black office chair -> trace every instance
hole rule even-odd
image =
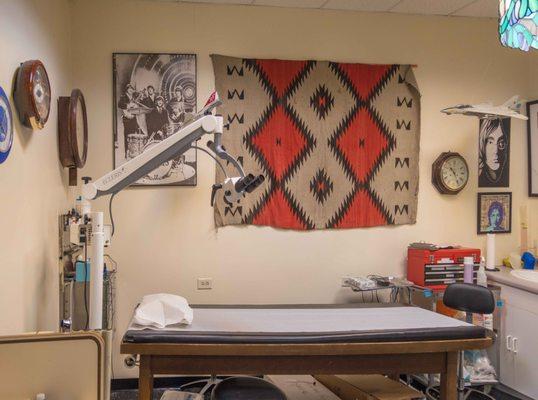
[[[461,311],[466,312],[468,317],[470,316],[472,321],[472,314],[492,314],[495,308],[495,300],[493,294],[489,289],[485,287],[467,283],[456,283],[448,286],[445,290],[443,298],[443,303],[448,307]]]
[[[235,376],[223,380],[215,386],[211,394],[211,400],[249,400],[253,399],[260,400],[287,400],[286,396],[282,390],[272,383],[264,379],[248,376]]]
[[[466,313],[466,321],[472,324],[472,314],[492,314],[495,309],[495,301],[492,291],[485,287],[466,283],[456,283],[448,286],[445,290],[443,298],[444,305],[453,309]],[[463,376],[464,360],[464,353],[462,350],[459,355],[458,386],[458,399],[461,400],[465,399],[473,392],[477,393],[490,399],[495,400],[490,396],[483,392],[478,391],[474,389],[469,389],[465,394],[465,384]]]
[[[187,383],[178,389],[189,392],[193,390],[197,393],[202,395],[205,399],[216,400],[245,400],[249,399],[266,400],[287,400],[285,394],[274,384],[264,379],[250,376],[236,376],[222,379],[212,376],[209,378]]]

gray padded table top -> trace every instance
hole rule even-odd
[[[164,329],[146,329],[132,324],[124,336],[124,342],[145,343],[327,343],[350,342],[395,341],[483,338],[486,334],[485,329],[433,312],[416,307],[376,305],[368,307],[341,305],[328,306],[204,306],[194,307],[194,317],[192,325],[180,325],[170,326]]]

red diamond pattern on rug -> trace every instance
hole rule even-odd
[[[280,180],[306,146],[307,142],[304,136],[288,116],[279,104],[258,133],[252,139],[252,144],[264,157],[268,166],[272,171],[276,179]]]
[[[282,97],[291,84],[297,77],[304,68],[306,64],[306,61],[294,61],[272,60],[258,60],[257,62],[258,66],[262,69],[275,91],[278,97]]]
[[[276,189],[260,212],[255,217],[252,224],[259,225],[270,225],[277,217],[280,222],[279,226],[288,229],[294,229],[303,230],[307,227],[298,217],[294,212],[292,208],[280,189]]]
[[[347,76],[354,87],[356,93],[362,100],[366,100],[371,96],[373,91],[379,84],[383,82],[383,79],[392,66],[388,65],[378,65],[358,64],[340,63],[338,66]]]
[[[372,169],[377,163],[382,154],[388,148],[388,140],[373,119],[367,109],[361,108],[353,117],[352,121],[348,124],[344,131],[340,134],[336,142],[336,146],[353,172],[354,175],[359,181],[364,182],[370,173]]]
[[[351,228],[357,226],[357,225],[366,227],[373,226],[383,225],[387,224],[387,220],[383,214],[376,205],[369,193],[361,189],[355,195],[349,206],[339,221],[335,226],[335,228]]]

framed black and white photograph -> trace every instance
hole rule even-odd
[[[190,116],[196,113],[196,55],[192,54],[119,53],[113,53],[113,67],[114,91],[113,95],[114,113],[114,168],[118,167],[165,139],[179,130]],[[197,160],[196,149],[191,149],[182,155],[163,164],[137,182],[136,185],[168,185],[191,186],[196,185]]]
[[[478,187],[486,188],[499,187],[509,187],[510,159],[510,118],[497,118],[493,119],[480,119],[478,167]]]
[[[478,193],[477,204],[477,234],[496,233],[511,233],[512,207],[512,192],[490,192],[488,193]]]
[[[528,192],[530,197],[538,197],[538,100],[534,101],[528,102],[526,106],[527,107],[528,125]]]

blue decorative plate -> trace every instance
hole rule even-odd
[[[9,100],[4,91],[0,86],[0,163],[3,163],[7,158],[11,149],[13,141],[13,124],[12,113],[10,104]]]

